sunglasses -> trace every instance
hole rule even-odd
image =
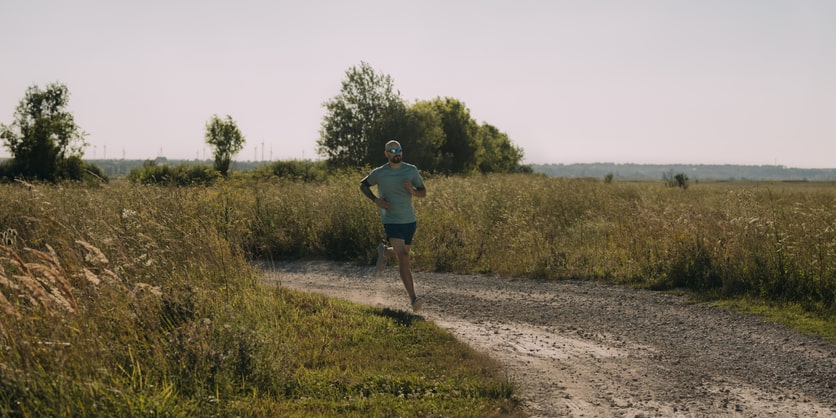
[[[402,152],[402,147],[397,147],[399,148],[392,148],[387,151],[391,154],[394,154]]]

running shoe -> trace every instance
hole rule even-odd
[[[423,298],[416,295],[412,299],[411,303],[413,311],[416,312],[420,311],[424,304],[424,300]]]

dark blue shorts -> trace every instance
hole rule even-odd
[[[387,240],[394,238],[404,240],[405,245],[411,245],[413,237],[417,228],[417,222],[411,222],[413,223],[401,224],[383,224]]]

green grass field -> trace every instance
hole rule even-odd
[[[406,312],[370,308],[265,286],[250,261],[261,259],[327,258],[369,264],[383,235],[375,209],[358,191],[359,171],[313,182],[241,177],[204,187],[137,186],[121,180],[98,187],[33,185],[26,183],[0,185],[5,202],[0,211],[0,412],[4,416],[196,416],[327,416],[331,415],[500,416],[524,415],[514,397],[515,389],[496,363],[466,347],[430,323]],[[767,307],[773,317],[784,318],[809,332],[833,336],[836,288],[836,186],[831,183],[699,183],[685,190],[655,184],[556,179],[532,175],[492,175],[472,177],[426,177],[429,196],[416,202],[419,221],[412,264],[418,270],[485,273],[543,279],[586,278],[633,286],[691,292],[700,299],[748,309]]]

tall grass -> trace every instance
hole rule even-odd
[[[461,415],[468,416],[516,414],[513,388],[493,363],[416,316],[365,307],[265,286],[242,248],[257,248],[263,233],[259,199],[271,200],[276,190],[294,190],[295,185],[222,183],[210,188],[187,188],[135,186],[119,182],[97,188],[67,186],[7,185],[2,188],[7,204],[0,208],[0,319],[0,416],[200,416]],[[329,245],[311,245],[311,250],[292,252],[296,255],[328,251]],[[338,201],[321,209],[323,214],[334,214]]]
[[[375,208],[357,189],[362,172],[348,172],[315,182],[247,178],[188,188],[132,185],[119,181],[96,188],[18,184],[4,186],[0,218],[0,416],[128,415],[217,416],[327,415],[484,415],[514,413],[513,388],[491,363],[418,318],[401,312],[365,308],[262,285],[251,259],[331,258],[371,264],[384,234]],[[686,190],[659,185],[560,179],[526,175],[493,175],[472,177],[427,177],[429,197],[415,201],[419,220],[412,265],[418,270],[488,273],[541,279],[590,278],[653,288],[687,288],[711,297],[745,296],[759,300],[790,304],[832,321],[836,289],[836,191],[833,184],[749,183],[694,184]]]
[[[833,314],[836,289],[836,189],[831,183],[815,186],[778,183],[732,186],[696,185],[686,190],[651,184],[609,184],[592,180],[572,180],[525,176],[490,176],[467,179],[438,179],[430,184],[431,196],[419,205],[419,217],[423,221],[420,238],[427,241],[416,256],[416,265],[439,270],[480,271],[535,278],[598,278],[626,284],[660,288],[684,287],[707,294],[730,296],[743,294],[780,302],[798,302],[808,309]]]
[[[414,250],[414,268],[434,271],[477,272],[543,279],[590,278],[653,288],[687,288],[709,296],[727,297],[744,295],[771,301],[799,303],[807,310],[833,315],[836,286],[836,188],[830,183],[699,183],[685,190],[652,183],[608,183],[591,179],[560,179],[526,175],[490,175],[474,177],[439,177],[427,179],[429,197],[415,201],[419,224]],[[278,182],[251,186],[259,198],[248,216],[257,221],[249,248],[256,256],[285,257],[326,257],[367,262],[374,258],[375,243],[383,238],[375,208],[356,189],[361,173],[339,176],[327,183]]]

